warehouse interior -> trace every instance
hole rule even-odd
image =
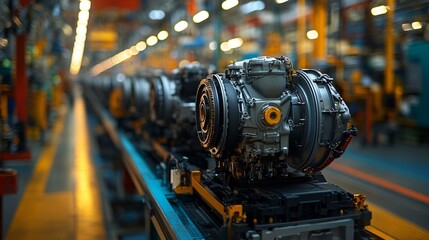
[[[161,0],[0,0],[0,239],[288,239],[429,239],[429,139],[429,79],[429,0]]]

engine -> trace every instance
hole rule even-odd
[[[285,57],[259,57],[232,63],[223,74],[212,74],[205,79],[201,80],[197,90],[196,103],[196,116],[197,132],[200,143],[215,158],[218,172],[236,180],[256,180],[286,178],[298,174],[312,175],[320,171],[341,155],[356,132],[354,127],[347,129],[347,125],[351,117],[347,106],[332,84],[333,79],[319,71],[310,69],[294,70],[291,61]]]
[[[169,127],[171,130],[170,140],[174,142],[181,142],[181,145],[187,145],[183,142],[195,143],[198,147],[198,140],[194,133],[195,131],[195,93],[200,80],[208,76],[207,68],[199,64],[189,64],[177,70],[170,76],[160,73],[151,81],[150,89],[150,112],[152,121],[163,127]]]
[[[121,98],[120,105],[122,109],[124,109],[134,117],[141,118],[147,120],[149,113],[149,104],[150,84],[148,78],[150,76],[135,76],[137,77],[128,78],[124,80],[120,87],[120,94]]]

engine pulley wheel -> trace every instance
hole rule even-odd
[[[197,104],[199,111],[196,111],[196,118],[198,134],[199,139],[203,147],[209,149],[215,147],[217,140],[217,134],[216,127],[220,125],[219,100],[218,95],[215,89],[214,83],[204,78],[201,82],[199,87],[197,91]]]
[[[196,114],[196,120],[198,137],[202,146],[212,154],[215,158],[225,157],[231,154],[237,145],[241,136],[240,123],[240,113],[238,107],[238,102],[236,92],[232,84],[221,76],[213,73],[208,79],[202,79],[197,91],[196,102],[197,109]]]

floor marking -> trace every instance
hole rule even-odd
[[[82,240],[107,239],[105,228],[99,189],[91,160],[85,108],[82,97],[78,96],[75,101],[73,110],[74,118],[74,141],[71,145],[74,161],[74,169],[72,169],[75,179],[73,191],[67,192],[45,192],[46,185],[52,168],[57,148],[57,144],[64,126],[64,121],[65,111],[61,111],[60,117],[55,124],[50,142],[46,144],[41,153],[36,167],[24,193],[8,232],[6,239],[15,240],[32,239],[36,240],[40,239],[71,240],[75,239]]]
[[[396,239],[402,240],[420,240],[429,239],[429,232],[426,230],[398,216],[371,202],[368,202],[369,209],[372,213],[371,227],[383,233]],[[371,231],[371,229],[366,228]]]
[[[54,157],[57,150],[56,144],[64,126],[64,121],[65,109],[61,108],[59,117],[53,128],[51,140],[46,144],[42,150],[32,176],[23,195],[7,234],[6,239],[16,240],[27,239],[74,239],[73,210],[73,196],[72,192],[65,192],[45,193],[45,187],[54,161]]]
[[[369,226],[365,227],[366,230],[370,232],[374,235],[381,239],[386,240],[394,240],[396,239],[392,237],[377,229],[371,226]]]
[[[413,240],[414,239],[418,240],[429,239],[429,231],[381,207],[369,201],[366,201],[372,214],[371,227],[367,228],[370,231],[374,229],[382,233],[395,239]],[[329,166],[333,170],[344,173],[361,180],[404,195],[416,200],[426,203],[429,197],[425,195],[399,185],[371,175],[367,173],[352,168],[343,164],[338,163],[334,163]]]
[[[330,168],[338,171],[343,172],[358,178],[362,180],[384,188],[398,193],[413,199],[424,203],[429,205],[429,196],[426,195],[408,188],[404,187],[400,185],[372,175],[342,164],[336,163],[331,163]]]
[[[88,138],[89,132],[87,125],[87,120],[84,103],[82,97],[77,97],[74,104],[75,127],[75,132],[76,136],[75,141],[76,153],[75,160],[75,172],[76,186],[75,190],[76,212],[76,239],[79,240],[106,239],[107,237],[105,230],[104,221],[102,210],[102,203],[100,197],[99,189],[93,166],[91,161],[89,145],[90,143]]]

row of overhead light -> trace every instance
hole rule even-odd
[[[149,36],[145,41],[141,41],[135,45],[134,45],[94,66],[91,70],[91,74],[94,76],[99,74],[128,59],[136,55],[140,52],[144,50],[149,46],[153,46],[159,42],[157,41],[162,41],[166,39],[169,35],[168,31],[163,30],[156,35]],[[200,23],[209,18],[209,14],[206,10],[202,10],[193,16],[193,21],[196,23]],[[174,25],[174,31],[179,32],[184,31],[189,25],[187,21],[181,20]],[[165,14],[162,10],[154,10],[149,13],[150,18],[156,20],[164,18]]]
[[[144,50],[148,46],[154,46],[159,41],[165,40],[168,36],[168,31],[160,31],[157,36],[153,35],[147,38],[146,42],[142,41],[131,47],[100,63],[93,67],[91,71],[93,75],[97,75],[102,72],[126,60]],[[255,11],[262,10],[266,7],[263,1],[251,1],[241,6],[240,11],[245,14]],[[229,52],[234,49],[242,46],[243,42],[242,38],[233,38],[220,44],[220,49],[224,52]],[[200,23],[209,18],[210,14],[206,10],[202,10],[194,15],[192,19],[194,23]],[[239,4],[239,0],[224,0],[221,5],[222,9],[226,11],[233,8]],[[387,13],[389,6],[381,5],[371,9],[371,15],[376,16]],[[401,24],[404,31],[408,31],[422,28],[422,24],[419,22],[410,23]],[[165,17],[165,13],[161,10],[153,10],[149,13],[149,17],[154,20],[160,20]],[[181,20],[174,25],[174,30],[177,32],[181,32],[187,29],[189,25],[186,20]],[[307,38],[313,40],[318,38],[318,32],[315,30],[311,30],[307,32]],[[208,45],[211,50],[215,50],[217,46],[216,42],[212,42]],[[276,0],[276,3],[281,4],[286,2],[289,0]],[[81,0],[81,2],[90,2],[87,0]],[[72,66],[76,66],[81,64],[73,64],[72,60]],[[87,31],[85,27],[85,31],[81,30],[82,33]],[[83,55],[83,46],[82,51],[81,55]],[[79,69],[74,72],[78,73]],[[78,16],[82,16],[80,12]],[[78,19],[78,27],[80,21]],[[80,48],[78,44],[78,51]]]
[[[224,0],[226,1],[222,2],[221,6],[223,10],[228,10],[233,8],[239,4],[239,1],[237,0]]]
[[[103,72],[124,61],[134,56],[143,51],[148,47],[153,46],[159,42],[167,39],[169,35],[168,31],[162,30],[156,35],[149,36],[145,41],[141,41],[134,45],[113,56],[94,66],[91,70],[91,75],[95,76]]]
[[[234,49],[242,46],[244,41],[243,40],[242,38],[233,38],[220,44],[220,49],[224,52],[229,52]],[[311,30],[307,32],[307,38],[311,40],[317,39],[318,37],[318,32],[315,30]],[[216,50],[217,46],[216,47],[216,42],[212,42],[209,44],[209,48],[212,50]]]
[[[380,6],[373,7],[371,10],[371,14],[374,16],[383,15],[381,14],[386,14],[388,12],[389,8],[388,6],[384,5],[378,5]]]
[[[193,21],[196,23],[200,23],[209,18],[210,14],[206,10],[202,10],[194,15],[193,17]],[[174,30],[177,32],[181,32],[188,28],[189,23],[185,20],[181,20],[174,25]]]
[[[251,12],[256,11],[262,10],[266,7],[263,1],[257,0],[259,1],[252,1],[242,5],[239,10],[244,14],[247,14]],[[243,40],[240,38],[234,38],[220,44],[221,51],[228,52],[233,49],[239,47],[243,44]],[[209,18],[210,14],[206,10],[202,10],[194,15],[192,19],[194,23],[200,23]],[[221,5],[222,9],[226,11],[233,8],[239,4],[239,0],[224,0]],[[154,20],[160,20],[165,17],[165,13],[161,10],[153,10],[149,13],[149,17]],[[181,20],[174,25],[174,30],[177,32],[181,32],[185,30],[189,25],[187,21]],[[209,46],[211,50],[216,50],[217,46],[216,42],[210,42]],[[280,4],[287,2],[289,0],[276,0],[277,3]]]
[[[83,55],[90,9],[91,3],[89,0],[81,0],[79,6],[80,10],[76,30],[76,37],[71,61],[70,72],[75,75],[79,72],[81,66]],[[168,36],[168,31],[160,31],[157,36],[153,35],[147,38],[146,42],[142,41],[93,67],[92,72],[95,76],[96,75],[122,62],[144,50],[148,46],[153,46],[159,41],[165,40]],[[265,4],[261,1],[251,1],[241,6],[240,9],[242,13],[248,13],[259,10],[263,10],[265,8]],[[228,52],[243,45],[243,40],[240,38],[234,38],[220,44],[221,51]],[[206,10],[202,10],[194,15],[192,19],[196,23],[200,23],[209,18],[209,14]],[[370,13],[374,16],[385,14],[389,10],[389,6],[381,5],[372,8]],[[403,23],[401,28],[405,31],[415,30],[422,28],[422,22]],[[239,4],[239,0],[224,0],[221,5],[222,9],[226,11],[233,8]],[[165,13],[161,10],[152,10],[149,14],[150,19],[159,20],[165,18]],[[174,30],[177,32],[181,32],[188,28],[189,25],[187,21],[181,20],[174,25]],[[307,38],[311,40],[318,38],[318,32],[315,30],[311,30],[307,32]],[[209,47],[212,51],[217,47],[216,43],[212,42]],[[289,0],[276,0],[276,3],[281,4],[286,2]]]
[[[423,27],[421,22],[417,21],[410,23],[403,23],[402,26],[403,31],[408,31],[421,29]]]
[[[256,11],[262,10],[266,7],[263,1],[257,0],[259,1],[252,1],[242,5],[239,10],[244,14],[247,14],[251,12]],[[234,49],[241,47],[243,43],[243,39],[239,38],[233,38],[220,44],[220,49],[224,52],[229,52]],[[209,13],[204,9],[193,16],[193,20],[195,23],[199,23],[205,20],[209,17]],[[235,7],[239,4],[239,0],[224,0],[221,5],[222,9],[226,11],[231,9]],[[183,20],[175,24],[174,28],[176,32],[180,32],[184,30],[188,27],[188,23]],[[212,50],[217,50],[217,43],[214,41],[209,44],[209,48]],[[276,0],[277,3],[280,4],[287,2],[289,0]],[[150,12],[155,16],[159,10],[154,10]],[[150,17],[154,20],[155,18]]]
[[[240,38],[234,38],[227,41],[221,43],[220,45],[220,49],[224,52],[228,52],[236,48],[238,48],[242,46],[243,42],[244,41]]]
[[[88,21],[89,19],[89,11],[92,3],[88,0],[81,0],[79,4],[79,11],[76,29],[76,35],[71,59],[70,72],[73,76],[79,73],[81,67],[83,56],[86,38]]]
[[[94,76],[99,74],[128,59],[144,50],[149,46],[154,46],[159,41],[165,40],[168,36],[168,32],[164,30],[159,32],[157,36],[153,35],[147,38],[146,41],[141,41],[135,45],[132,46],[94,66],[91,70],[91,74]],[[242,46],[243,42],[242,38],[234,38],[220,44],[220,47],[223,52],[228,52],[234,49]],[[240,10],[244,13],[248,13],[259,10],[263,10],[265,8],[265,4],[261,1],[252,1],[241,6]],[[192,19],[194,23],[200,23],[208,19],[210,15],[208,11],[202,10],[195,14]],[[189,24],[186,20],[181,20],[175,24],[173,28],[177,32],[181,32],[188,28]],[[153,10],[149,13],[149,17],[154,20],[160,20],[165,17],[165,13],[161,10]],[[221,6],[223,10],[228,10],[238,5],[239,1],[237,0],[225,0]],[[215,50],[217,46],[215,42],[210,43],[210,49]],[[275,0],[279,4],[289,1],[287,0]]]
[[[95,76],[130,58],[131,57],[136,55],[140,52],[147,48],[145,46],[153,46],[159,41],[165,40],[168,36],[168,31],[161,31],[157,36],[153,35],[147,38],[146,42],[142,41],[131,47],[113,56],[94,66],[91,70],[91,74]],[[243,43],[243,40],[240,38],[235,38],[221,44],[221,50],[225,52],[229,51],[232,49],[240,47]],[[248,3],[244,5],[243,11],[248,13],[252,11],[261,10],[265,7],[264,3],[261,1],[254,1]],[[200,23],[209,18],[210,15],[208,11],[202,10],[195,14],[192,19],[194,23]],[[173,28],[177,32],[181,32],[188,28],[189,24],[186,20],[181,20],[175,24]],[[149,13],[149,17],[154,20],[160,20],[165,17],[165,13],[161,10],[153,10]],[[222,3],[222,8],[226,10],[230,9],[238,5],[239,1],[237,0],[227,0]],[[214,48],[212,43],[211,48]],[[253,10],[247,10],[249,9],[255,9]]]
[[[390,8],[388,6],[384,5],[378,5],[380,6],[373,7],[371,10],[371,14],[374,16],[382,15],[387,13],[388,12]],[[411,23],[403,23],[402,26],[403,31],[408,31],[420,29],[422,28],[422,23],[418,21],[415,21]]]
[[[265,4],[263,1],[259,0],[255,1],[252,1],[244,4],[240,6],[240,10],[242,14],[247,14],[255,11],[259,11],[264,9],[265,8]],[[239,4],[239,1],[237,0],[225,0],[221,5],[222,9],[226,11],[233,8]],[[277,0],[275,1],[279,4],[289,1],[287,0]]]

